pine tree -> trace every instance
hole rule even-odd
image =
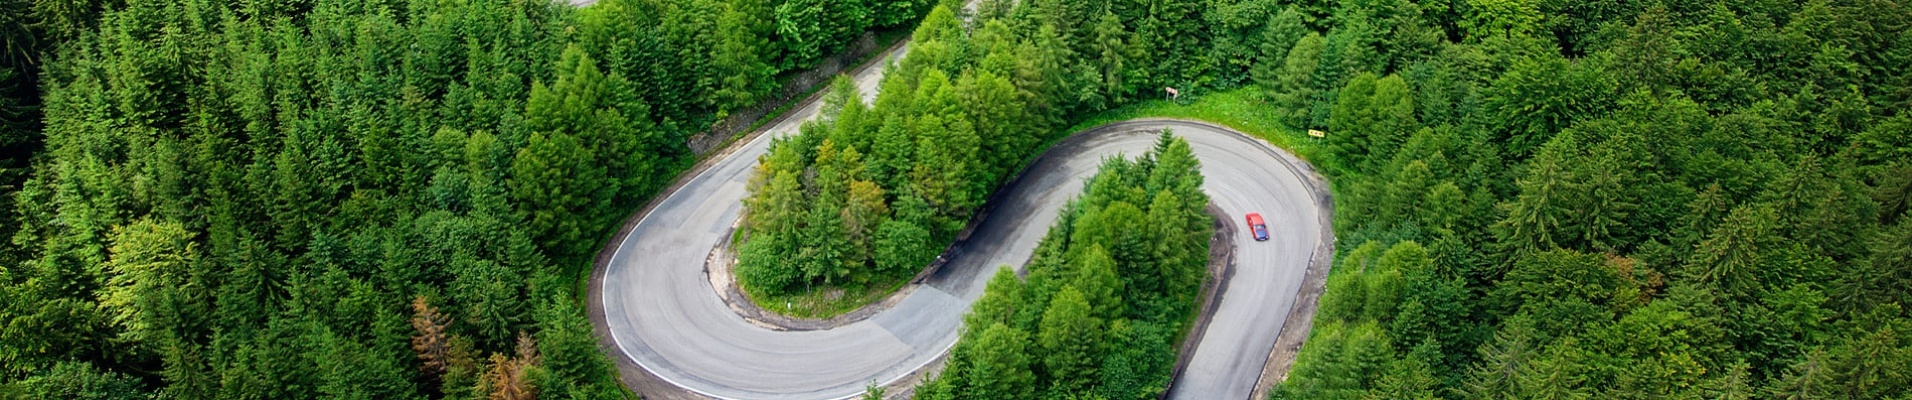
[[[651,188],[652,167],[662,163],[651,156],[665,158],[682,153],[680,144],[670,143],[658,136],[649,125],[646,106],[634,99],[621,98],[630,88],[621,76],[601,74],[596,62],[576,44],[566,48],[559,63],[557,79],[551,86],[533,85],[526,107],[526,123],[529,128],[551,135],[561,133],[576,137],[581,146],[590,150],[590,163],[601,166],[605,180],[598,184],[602,187],[590,195],[598,202],[608,202],[616,198],[629,197]]]
[[[537,351],[537,343],[521,331],[515,345],[515,357],[495,352],[489,359],[490,367],[479,384],[489,400],[536,400],[539,388],[535,387],[534,376],[538,374],[539,365],[543,362]]]
[[[968,385],[963,397],[974,399],[1027,399],[1034,398],[1035,378],[1030,368],[1031,358],[1027,351],[1029,338],[1026,332],[996,322],[983,331],[970,348],[973,353],[972,361],[964,371]]]
[[[1121,20],[1112,13],[1106,11],[1094,26],[1092,48],[1099,58],[1098,67],[1101,72],[1100,81],[1102,88],[1102,97],[1111,105],[1124,103],[1131,90],[1124,80],[1128,68],[1127,61],[1128,56],[1127,31]]]
[[[431,307],[424,296],[417,296],[411,304],[415,314],[409,322],[417,332],[412,338],[411,345],[420,363],[420,370],[429,382],[441,382],[448,369],[450,346],[449,339],[445,331],[451,319],[438,312],[437,307]]]
[[[710,58],[719,80],[718,91],[715,95],[720,113],[740,109],[770,93],[773,87],[780,47],[773,45],[772,38],[775,32],[775,21],[769,19],[773,10],[768,0],[730,0],[718,20],[717,45],[711,49]]]
[[[1311,32],[1302,22],[1302,16],[1298,8],[1291,5],[1272,17],[1264,26],[1258,47],[1259,57],[1251,70],[1254,81],[1264,89],[1272,89],[1281,87],[1281,79],[1289,52],[1305,34]]]
[[[1557,247],[1555,235],[1567,221],[1570,210],[1565,209],[1567,186],[1572,185],[1565,163],[1569,161],[1564,154],[1569,141],[1559,140],[1557,145],[1549,144],[1556,151],[1543,151],[1530,162],[1525,176],[1515,181],[1520,193],[1514,202],[1499,204],[1506,217],[1491,227],[1500,245],[1514,251],[1536,251]]]
[[[208,297],[199,291],[194,266],[199,253],[198,244],[192,241],[192,234],[179,224],[142,219],[127,226],[114,228],[109,267],[112,273],[98,304],[109,312],[113,322],[121,328],[121,338],[151,350],[175,340],[180,340],[179,323],[193,321],[206,312],[201,308]]]
[[[993,325],[1014,323],[1020,307],[1026,302],[1024,284],[1011,267],[1001,266],[984,287],[984,293],[971,308],[970,312],[964,317],[964,330],[963,337],[980,337],[984,330]]]
[[[1343,165],[1351,166],[1361,166],[1370,162],[1367,156],[1371,147],[1368,136],[1374,131],[1368,127],[1374,123],[1374,108],[1372,104],[1377,76],[1371,73],[1365,73],[1356,76],[1341,88],[1331,115],[1327,122],[1329,131],[1334,133],[1326,139],[1332,152]]]
[[[1271,88],[1271,97],[1276,106],[1277,118],[1288,126],[1301,128],[1318,126],[1312,122],[1312,105],[1317,95],[1313,84],[1314,76],[1320,64],[1323,43],[1321,35],[1310,33],[1296,41],[1293,47],[1288,51],[1277,80],[1279,84]],[[1331,131],[1328,135],[1337,135]]]
[[[1780,246],[1784,239],[1777,235],[1777,216],[1771,207],[1755,206],[1743,206],[1738,208],[1696,248],[1691,260],[1686,267],[1687,273],[1694,281],[1714,286],[1724,294],[1735,296],[1749,296],[1762,289],[1765,285],[1758,279],[1760,270],[1769,268],[1768,254]]]
[[[570,134],[554,132],[549,134],[534,133],[512,161],[509,184],[513,199],[518,206],[517,217],[522,220],[544,248],[558,250],[562,254],[582,254],[589,241],[583,239],[588,220],[572,216],[589,215],[606,207],[611,199],[606,190],[615,186],[606,181],[603,168],[594,162],[597,154]]]
[[[584,312],[568,298],[546,298],[532,313],[539,327],[535,339],[540,367],[552,374],[552,380],[573,382],[572,391],[613,397],[622,395],[623,391],[615,381],[615,365],[604,356],[604,349],[600,347]]]
[[[1071,287],[1078,290],[1096,316],[1106,319],[1113,319],[1122,317],[1128,305],[1124,303],[1122,295],[1126,292],[1123,282],[1117,272],[1117,263],[1101,243],[1092,243],[1086,251],[1080,252],[1081,256],[1071,262],[1074,272]]]
[[[1037,342],[1044,354],[1042,361],[1048,384],[1059,389],[1072,392],[1088,388],[1096,374],[1095,365],[1101,358],[1099,346],[1103,343],[1102,334],[1102,320],[1093,316],[1090,304],[1081,292],[1066,284],[1050,301],[1048,308],[1044,311],[1038,330]]]
[[[13,393],[0,392],[21,398],[92,400],[132,400],[149,398],[148,394],[142,392],[141,384],[136,378],[108,370],[102,370],[92,364],[80,362],[62,362],[55,365],[44,373],[27,378],[9,385]]]
[[[1493,341],[1479,349],[1481,361],[1469,370],[1467,379],[1461,388],[1462,397],[1468,399],[1495,399],[1522,398],[1522,380],[1536,358],[1540,357],[1540,344],[1535,343],[1536,339],[1532,321],[1523,318],[1508,321],[1495,333]]]

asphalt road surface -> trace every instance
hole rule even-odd
[[[1000,193],[968,242],[954,252],[950,262],[898,304],[867,319],[833,329],[814,331],[779,331],[753,325],[722,303],[704,273],[705,258],[738,218],[750,173],[772,138],[796,133],[799,122],[814,118],[820,102],[808,102],[764,133],[716,162],[670,193],[634,226],[605,265],[600,299],[606,326],[621,355],[669,383],[711,397],[743,399],[801,399],[840,398],[858,395],[867,383],[889,383],[934,361],[954,344],[962,317],[998,265],[1022,266],[1065,202],[1076,195],[1104,157],[1141,155],[1152,146],[1161,128],[1170,128],[1189,141],[1202,164],[1210,197],[1237,224],[1248,211],[1264,215],[1274,239],[1255,243],[1244,228],[1236,239],[1236,269],[1187,370],[1171,390],[1172,399],[1243,399],[1252,391],[1299,289],[1312,252],[1322,238],[1317,199],[1297,170],[1309,168],[1263,142],[1212,125],[1175,121],[1132,121],[1082,132],[1056,145],[1030,167],[1024,177]],[[868,100],[874,96],[881,67],[860,69],[855,75]],[[883,57],[901,57],[905,47]]]

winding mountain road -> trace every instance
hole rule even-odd
[[[593,320],[610,336],[622,365],[634,364],[656,379],[705,396],[738,399],[809,399],[850,397],[860,393],[867,383],[891,383],[939,359],[956,341],[962,315],[981,294],[989,273],[1002,264],[1021,268],[1066,201],[1076,195],[1104,157],[1141,155],[1154,144],[1157,132],[1168,127],[1189,141],[1202,164],[1211,200],[1236,223],[1249,211],[1263,214],[1274,239],[1257,243],[1245,233],[1236,236],[1235,266],[1195,355],[1170,392],[1174,399],[1244,399],[1255,388],[1313,257],[1326,239],[1325,192],[1306,163],[1259,140],[1217,126],[1187,121],[1147,120],[1119,123],[1082,132],[1054,146],[992,200],[991,208],[967,242],[952,250],[950,262],[910,291],[902,301],[866,319],[827,330],[779,331],[748,322],[722,302],[705,274],[706,257],[739,217],[748,179],[759,156],[766,153],[771,138],[794,134],[800,122],[814,118],[821,102],[808,101],[760,135],[718,157],[661,198],[615,244],[615,252],[601,263],[592,284]],[[867,99],[874,97],[882,69],[879,62],[853,74]],[[908,49],[900,47],[882,58],[900,58]]]

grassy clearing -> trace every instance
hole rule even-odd
[[[1225,126],[1265,140],[1274,145],[1294,152],[1302,158],[1313,163],[1321,149],[1317,140],[1307,136],[1305,132],[1288,127],[1276,120],[1271,111],[1273,107],[1264,100],[1259,87],[1247,86],[1203,95],[1179,102],[1153,100],[1135,103],[1094,115],[1070,128],[1068,132],[1075,132],[1105,124],[1140,118],[1170,118],[1196,120]]]
[[[791,294],[768,296],[761,296],[750,293],[746,288],[746,297],[763,309],[789,317],[819,319],[832,318],[855,310],[878,301],[901,289],[913,276],[906,276],[858,285],[833,286],[829,287],[821,286]]]

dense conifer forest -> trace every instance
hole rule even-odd
[[[763,271],[759,286],[775,290],[914,272],[916,262],[897,268],[881,254],[911,254],[920,261],[949,241],[983,194],[1003,179],[990,165],[1017,165],[1031,153],[988,149],[992,143],[1044,143],[1071,123],[1172,85],[1194,95],[1246,85],[1261,93],[1256,111],[1293,129],[1326,132],[1319,144],[1294,139],[1335,184],[1338,257],[1314,329],[1297,365],[1275,398],[1892,398],[1912,395],[1912,321],[1903,307],[1912,295],[1912,121],[1911,9],[1891,0],[1570,2],[1509,0],[1383,1],[984,2],[965,29],[943,28],[933,15],[918,32],[919,55],[900,65],[873,108],[794,140],[802,147],[766,159],[755,207],[792,211],[779,225],[752,224],[758,231],[837,239],[842,252],[808,253],[753,242],[763,258],[817,260],[816,268]],[[879,155],[843,182],[867,180],[879,189],[892,221],[903,220],[910,235],[869,236],[817,215],[838,216],[829,195],[762,195],[837,184],[803,175],[821,149],[872,155],[880,141],[834,134],[909,129],[927,133],[882,151],[924,154],[898,166]],[[934,107],[951,74],[960,82],[1008,75],[1028,115],[1008,138],[986,128],[989,95],[954,95],[967,107]],[[1046,375],[1035,350],[1006,331],[967,337],[1017,348],[990,356]],[[988,397],[996,392],[956,392],[959,397]],[[1023,394],[1055,384],[1046,378]]]
[[[1222,88],[1244,85],[1259,37],[1246,34],[1212,42],[1204,38],[1205,25],[1181,23],[1208,17],[1235,30],[1258,31],[1260,7],[1206,15],[1200,1],[1128,2],[1024,2],[989,0],[960,16],[952,3],[930,12],[915,32],[910,54],[885,75],[873,106],[862,104],[854,92],[832,93],[823,119],[805,126],[801,134],[777,144],[754,176],[737,268],[744,288],[755,296],[805,293],[831,287],[887,288],[917,273],[951,242],[989,195],[1072,123],[1092,113],[1159,93],[1163,86]],[[836,90],[851,91],[846,79]]]
[[[1308,26],[1282,53],[1283,42],[1265,43],[1282,61],[1264,60],[1261,75],[1274,107],[1291,127],[1323,129],[1336,193],[1337,260],[1300,362],[1274,394],[1278,398],[1684,398],[1883,399],[1912,397],[1912,256],[1912,219],[1905,215],[1912,192],[1912,9],[1890,0],[1576,2],[1473,0],[1448,3],[1389,1],[1296,5],[1276,16],[1282,24]]]
[[[7,149],[0,184],[7,198],[0,272],[0,395],[30,398],[434,398],[625,398],[580,306],[580,282],[593,255],[614,226],[692,161],[684,139],[731,111],[753,104],[778,88],[780,74],[809,67],[871,29],[912,24],[929,4],[910,1],[828,2],[740,0],[606,0],[585,8],[544,1],[5,1],[0,26],[7,40],[0,77],[0,148]]]
[[[1154,150],[1135,159],[1109,158],[1086,183],[1085,192],[1067,204],[1029,262],[1023,279],[1007,266],[1000,268],[965,318],[961,338],[938,378],[917,390],[921,399],[1154,398],[1167,387],[1179,343],[1192,323],[1201,284],[1208,278],[1207,261],[1213,218],[1204,212],[1209,197],[1203,193],[1199,164],[1187,143],[1165,131]]]
[[[1323,170],[1335,190],[1336,258],[1312,333],[1275,398],[1676,398],[1891,399],[1912,397],[1912,114],[1912,9],[1899,0],[1058,0],[983,0],[970,12],[951,1],[608,0],[583,8],[535,0],[0,1],[0,235],[0,396],[35,398],[426,398],[623,397],[579,305],[579,279],[613,227],[691,162],[684,138],[779,89],[779,78],[843,48],[865,30],[919,23],[909,56],[887,74],[873,106],[838,84],[823,121],[776,145],[753,179],[738,274],[752,292],[779,293],[894,282],[917,272],[950,242],[992,191],[1076,123],[1178,87],[1194,108],[1210,93],[1250,91],[1253,114],[1285,124],[1280,138]],[[1026,283],[1000,274],[975,310],[945,373],[921,389],[925,398],[1146,397],[1161,390],[1191,290],[1180,277],[1139,289],[1128,275],[1077,284],[1077,278],[1155,261],[1192,267],[1199,240],[1163,251],[1091,234],[1100,213],[1199,209],[1199,195],[1143,185],[1142,195],[1088,191],[1046,241]],[[1099,184],[1159,167],[1174,145],[1150,161],[1111,164]]]

